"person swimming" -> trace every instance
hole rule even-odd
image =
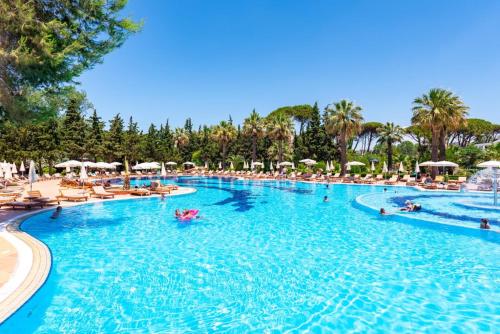
[[[491,229],[491,226],[489,224],[489,220],[485,218],[482,218],[480,224],[480,228],[483,229]]]
[[[54,219],[58,218],[62,211],[62,207],[60,206],[59,205],[50,217],[52,219]]]
[[[415,204],[411,201],[410,200],[406,200],[405,202],[405,206],[399,210],[402,211],[411,212],[418,211],[421,209],[421,205],[419,204]]]
[[[328,196],[324,196],[323,201],[324,202],[329,202],[329,200]]]
[[[181,213],[179,209],[176,209],[175,212],[175,217],[177,218],[181,217]]]
[[[386,215],[387,214],[385,209],[383,208],[381,208],[379,212],[381,215]]]

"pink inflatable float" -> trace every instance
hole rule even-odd
[[[197,214],[198,214],[199,210],[190,209],[187,213],[183,214],[177,218],[182,221],[188,221],[192,219],[196,218]]]

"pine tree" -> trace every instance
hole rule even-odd
[[[308,147],[308,158],[319,160],[326,159],[325,148],[325,131],[321,121],[320,113],[317,102],[313,106],[310,122],[305,135],[305,139],[303,144]]]
[[[86,137],[86,124],[81,109],[82,101],[75,97],[71,97],[68,107],[62,122],[61,131],[61,144],[67,158],[79,160],[83,159],[85,151]]]
[[[139,130],[137,122],[134,122],[133,117],[130,116],[128,124],[127,129],[124,135],[124,146],[126,147],[126,151],[124,157],[130,161],[128,162],[139,160],[140,156],[140,137]]]
[[[123,119],[121,117],[118,113],[110,122],[110,127],[105,140],[105,150],[106,156],[109,161],[121,160],[125,154],[124,139],[124,133],[123,129],[124,125]],[[130,150],[127,146],[126,151]]]
[[[91,116],[87,121],[88,125],[87,127],[88,133],[86,144],[86,152],[91,156],[94,161],[97,161],[99,157],[102,157],[103,151],[104,129],[104,123],[101,119],[97,114],[95,108]]]

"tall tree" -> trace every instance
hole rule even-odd
[[[396,125],[392,122],[388,122],[378,129],[379,138],[377,142],[380,144],[385,144],[387,153],[387,161],[390,170],[393,166],[393,145],[399,142],[403,139],[404,133],[403,129],[398,125]]]
[[[124,145],[124,122],[119,113],[111,119],[110,124],[109,130],[106,137],[105,144],[105,148],[107,159],[110,162],[116,160],[121,160],[125,154],[126,149]]]
[[[268,116],[268,120],[266,128],[267,136],[273,141],[277,143],[278,147],[278,163],[283,162],[285,144],[292,141],[294,134],[293,123],[290,117],[283,113],[278,113],[269,118]]]
[[[257,161],[257,141],[264,136],[265,130],[264,122],[261,116],[254,109],[248,118],[244,119],[243,131],[245,135],[251,137],[252,141],[252,161]]]
[[[467,113],[468,108],[459,97],[447,90],[435,88],[430,90],[429,93],[415,99],[413,103],[414,104],[413,111],[412,124],[429,128],[431,132],[431,157],[432,161],[438,161],[440,157],[444,160],[446,153],[446,141],[447,131],[451,128],[459,127],[463,122]],[[433,167],[432,174],[433,178],[436,174],[437,170]]]
[[[308,151],[308,158],[313,158],[318,160],[322,160],[327,158],[325,152],[325,136],[326,136],[324,128],[321,122],[321,118],[319,108],[316,102],[311,109],[311,115],[309,125],[305,135],[307,141]]]
[[[84,97],[80,95],[75,95],[70,99],[68,107],[63,119],[61,129],[61,144],[66,156],[70,159],[75,159],[79,160],[83,159],[86,147],[86,123],[83,114]]]
[[[325,126],[327,133],[334,135],[337,137],[338,144],[340,152],[341,174],[344,175],[346,170],[347,158],[347,144],[348,140],[358,133],[360,130],[363,118],[361,114],[362,108],[354,104],[352,101],[342,100],[340,102],[334,103],[327,106],[327,114],[325,118]]]
[[[139,160],[141,158],[140,139],[140,133],[139,128],[137,122],[134,122],[133,117],[130,117],[126,130],[123,137],[124,143],[124,147],[126,148],[124,158],[131,162]]]
[[[140,25],[127,18],[121,18],[119,14],[126,4],[127,0],[97,1],[75,1],[43,0],[21,1],[0,1],[0,106],[9,113],[13,100],[25,93],[27,87],[55,87],[65,83],[69,83],[83,72],[101,61],[103,56],[122,44],[129,34],[140,29]]]
[[[144,136],[143,147],[142,149],[144,153],[144,159],[154,161],[158,160],[159,156],[159,139],[158,132],[154,124],[150,124],[148,131]]]
[[[221,148],[222,164],[223,170],[225,169],[225,165],[227,154],[227,149],[229,144],[236,138],[237,134],[236,128],[230,122],[226,121],[222,121],[212,129],[212,138],[217,142],[218,142]]]
[[[98,157],[102,156],[103,152],[104,123],[101,119],[97,114],[95,108],[91,116],[87,121],[88,125],[87,124],[88,133],[86,143],[86,153],[90,154],[94,161],[98,161]]]

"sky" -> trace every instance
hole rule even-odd
[[[468,0],[256,0],[130,0],[122,14],[145,22],[142,31],[131,36],[122,47],[105,56],[103,63],[84,73],[78,80],[99,113],[106,121],[119,112],[126,120],[132,115],[144,130],[152,123],[158,125],[168,120],[172,126],[182,126],[187,117],[191,117],[194,124],[215,124],[230,117],[239,124],[254,108],[263,116],[281,106],[318,103],[322,111],[327,104],[347,98],[362,106],[365,121],[392,121],[402,125],[410,124],[412,101],[434,87],[449,89],[459,95],[470,108],[470,117],[481,118],[500,123],[500,0]]]

